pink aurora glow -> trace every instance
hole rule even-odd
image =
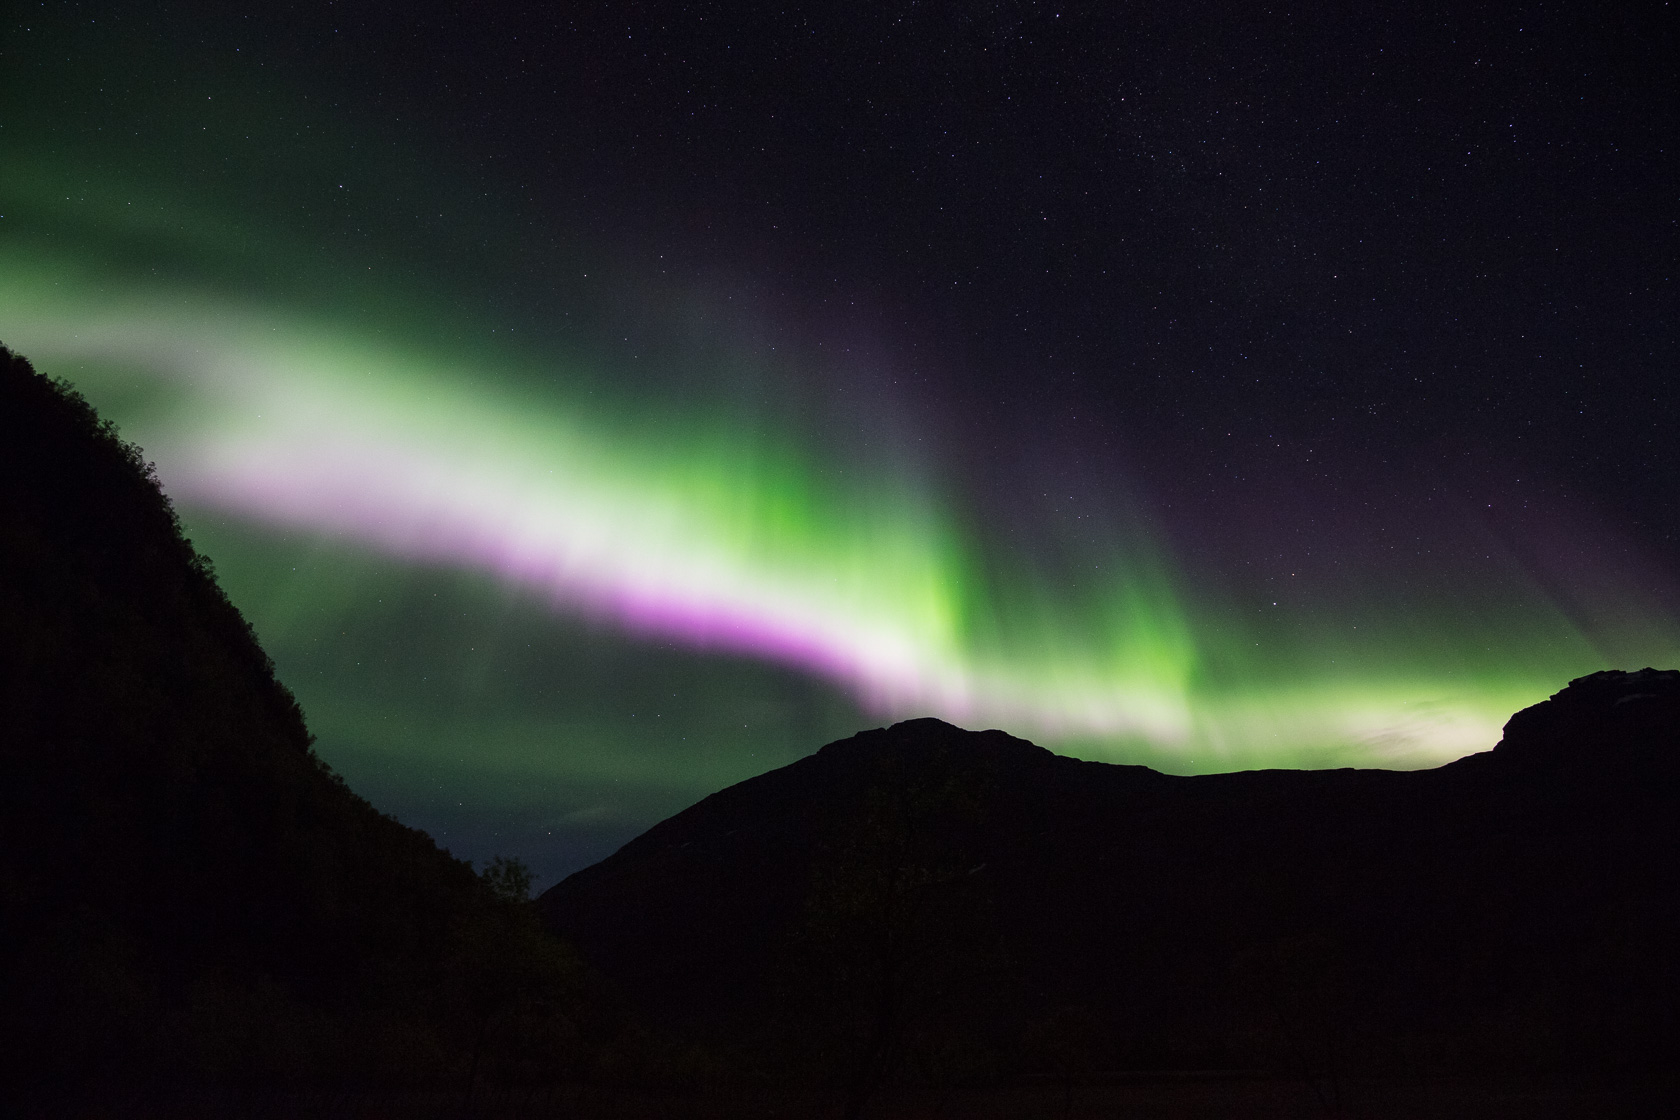
[[[765,594],[764,582],[786,582],[773,572],[695,578],[683,568],[685,540],[664,540],[637,529],[637,514],[656,520],[659,510],[615,508],[613,517],[557,517],[564,495],[521,492],[517,482],[501,488],[439,459],[399,447],[314,438],[298,441],[256,440],[196,446],[180,456],[170,474],[171,489],[180,497],[227,512],[366,545],[408,561],[482,570],[541,593],[555,604],[642,634],[670,638],[692,647],[763,657],[846,683],[868,705],[883,712],[938,692],[943,710],[957,718],[967,714],[966,688],[932,687],[913,660],[910,634],[870,631],[840,610],[819,608],[785,585],[783,594]]]

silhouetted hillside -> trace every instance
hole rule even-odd
[[[855,1098],[891,1077],[1148,1069],[1260,1068],[1335,1080],[1349,1071],[1593,1078],[1645,1083],[1669,1076],[1676,1046],[1680,717],[1680,672],[1596,673],[1512,718],[1498,748],[1432,771],[1268,771],[1189,777],[1063,758],[997,731],[971,732],[920,719],[830,744],[811,757],[717,793],[546,892],[538,902],[546,920],[663,1021],[841,1075]]]
[[[8,1106],[58,1112],[166,1114],[183,1099],[223,1116],[226,1101],[297,1086],[439,1090],[402,1114],[467,1113],[461,1091],[479,1082],[550,1088],[596,1062],[612,1085],[590,1107],[604,1115],[683,1114],[676,1103],[633,1101],[653,1076],[689,1088],[701,1115],[777,1114],[783,1085],[803,1115],[839,1099],[855,1117],[884,1083],[984,1085],[1146,1070],[1266,1069],[1322,1086],[1332,1112],[1345,1076],[1466,1074],[1670,1086],[1679,1032],[1680,822],[1680,672],[1596,673],[1512,718],[1497,749],[1429,772],[1257,772],[1189,778],[1062,758],[1013,737],[919,720],[859,735],[706,799],[546,893],[536,909],[654,1021],[700,1042],[689,1052],[652,1047],[606,1010],[564,948],[469,868],[356,797],[314,754],[298,707],[180,527],[145,463],[78,397],[0,349],[0,1076]],[[589,1114],[574,1095],[537,1106],[546,1114]]]
[[[0,979],[0,1082],[45,1102],[175,1085],[359,1083],[388,1076],[414,1083],[466,1073],[486,1021],[495,1019],[497,1060],[557,1063],[570,1051],[554,1037],[576,1027],[553,1012],[577,978],[571,960],[518,906],[498,900],[469,867],[357,798],[315,754],[297,704],[189,541],[146,463],[82,399],[0,348],[0,829],[0,935],[4,961]]]

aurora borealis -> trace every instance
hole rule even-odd
[[[553,876],[700,796],[868,725],[922,714],[1006,730],[1072,754],[1192,772],[1274,765],[1428,766],[1492,745],[1509,713],[1598,668],[1680,664],[1671,496],[1621,502],[1614,480],[1664,458],[1672,398],[1652,377],[1672,355],[1672,322],[1641,335],[1645,366],[1562,373],[1492,328],[1489,307],[1529,306],[1521,262],[1499,261],[1502,295],[1457,294],[1464,323],[1448,329],[1387,286],[1451,289],[1456,266],[1408,257],[1404,207],[1368,229],[1390,259],[1355,251],[1304,279],[1299,261],[1268,261],[1250,224],[1210,235],[1202,203],[1116,197],[1198,260],[1232,240],[1222,325],[1177,342],[1217,318],[1184,295],[1198,284],[1117,236],[1076,268],[1133,279],[1048,311],[1027,272],[1076,252],[1027,230],[985,258],[984,278],[912,234],[924,196],[844,207],[844,220],[916,261],[899,267],[826,234],[790,186],[770,216],[707,218],[739,185],[686,188],[676,170],[638,196],[597,139],[590,160],[523,154],[571,134],[513,93],[475,95],[487,125],[464,137],[414,74],[368,81],[303,44],[328,31],[305,20],[265,38],[230,17],[140,16],[119,7],[9,29],[0,192],[0,341],[75,384],[154,461],[188,528],[300,699],[324,757],[372,800],[469,857],[514,850]],[[1623,362],[1615,325],[1578,315],[1568,335],[1537,311],[1539,343],[1571,359]],[[1001,323],[1031,315],[1091,333],[1033,366]],[[1614,285],[1570,266],[1544,282],[1552,304],[1612,302]],[[1530,430],[1607,410],[1599,393],[1635,403],[1574,439]],[[1481,370],[1446,365],[1446,341],[1480,329]],[[382,39],[385,16],[370,7],[346,58]],[[1256,325],[1300,317],[1293,358]],[[662,110],[629,99],[610,118],[651,129]],[[1258,197],[1286,180],[1233,160]],[[501,39],[490,35],[463,53],[486,71]],[[1163,88],[1172,113],[1213,112]],[[1338,295],[1344,267],[1365,287]],[[669,155],[691,173],[707,157]]]

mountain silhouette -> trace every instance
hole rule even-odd
[[[419,1111],[470,1113],[474,1086],[595,1085],[602,1115],[683,1114],[674,1097],[643,1107],[648,1084],[699,1086],[695,1115],[738,1115],[756,1087],[780,1083],[820,1112],[838,1099],[851,1117],[894,1080],[988,1085],[1018,1079],[1273,1071],[1333,1088],[1346,1076],[1497,1076],[1672,1088],[1680,1022],[1679,817],[1680,671],[1597,672],[1511,718],[1497,747],[1432,771],[1268,771],[1189,777],[1060,757],[1012,736],[921,719],[863,733],[709,797],[524,905],[516,865],[482,876],[354,795],[316,754],[298,705],[182,530],[149,465],[74,392],[0,348],[0,1082],[17,1114],[233,1115],[227,1101],[310,1088],[429,1093]],[[652,1031],[625,1022],[541,916],[607,978]]]
[[[1497,747],[1430,771],[1260,771],[1189,777],[1061,757],[999,731],[968,732],[928,718],[863,733],[709,797],[544,893],[540,912],[651,1016],[697,1037],[730,1038],[793,1061],[792,1040],[854,1081],[856,1096],[900,1070],[957,1055],[1051,1073],[1075,1054],[1088,1070],[1266,1068],[1327,1077],[1345,1071],[1523,1075],[1564,1069],[1624,1081],[1668,1077],[1676,1041],[1677,868],[1680,671],[1597,672],[1511,718]]]
[[[387,1076],[409,1086],[476,1072],[487,1019],[507,1020],[535,994],[553,996],[571,982],[572,961],[527,915],[423,834],[382,815],[350,790],[316,754],[297,703],[181,528],[148,463],[76,394],[0,347],[0,898],[0,1080],[16,1102],[123,1101],[185,1085],[364,1083]],[[530,1021],[521,1029],[548,1045],[551,1020]]]

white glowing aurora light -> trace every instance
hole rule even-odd
[[[276,313],[142,292],[111,298],[90,287],[13,273],[0,279],[6,341],[47,369],[121,369],[174,401],[124,430],[143,445],[178,503],[359,543],[410,561],[483,570],[543,594],[558,606],[698,647],[743,652],[796,665],[842,683],[867,706],[885,715],[935,714],[967,725],[997,725],[1095,756],[1124,757],[1126,742],[1198,759],[1195,768],[1225,768],[1283,758],[1401,766],[1429,765],[1492,745],[1505,716],[1557,685],[1556,676],[1470,685],[1380,677],[1257,689],[1204,689],[1196,683],[1198,642],[1171,580],[1156,566],[1120,563],[1108,597],[1058,603],[1054,587],[990,587],[977,577],[959,525],[927,494],[885,476],[845,488],[760,434],[718,422],[650,440],[588,422],[558,401],[498,388],[505,380],[376,340]]]

